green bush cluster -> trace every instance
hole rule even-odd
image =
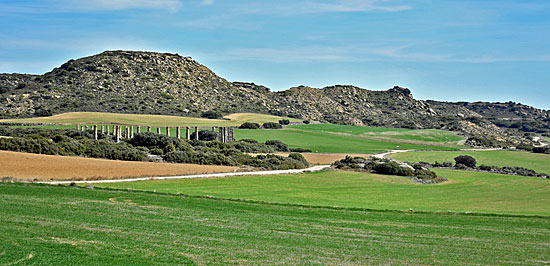
[[[0,150],[7,150],[11,151],[33,153],[51,155],[76,156],[82,156],[94,158],[103,158],[117,160],[140,161],[145,160],[147,156],[145,152],[141,151],[126,143],[115,143],[109,140],[74,139],[66,137],[56,137],[57,142],[47,139],[24,138],[20,137],[13,137],[11,138],[0,138]]]
[[[272,122],[267,122],[262,125],[262,127],[265,129],[281,129],[282,127],[282,125],[278,123]]]
[[[260,127],[261,126],[257,123],[250,122],[246,122],[242,124],[238,127],[241,129],[259,129]]]
[[[463,166],[474,168],[476,165],[476,159],[471,156],[467,155],[461,155],[454,158],[455,162],[455,166],[458,165],[465,165]]]
[[[219,119],[223,117],[223,114],[219,112],[210,110],[212,111],[207,111],[202,113],[201,116],[201,117],[209,119]]]
[[[437,176],[435,172],[431,171],[421,164],[413,164],[412,166],[406,165],[402,165],[394,161],[387,159],[370,158],[366,159],[362,157],[357,157],[345,156],[347,157],[332,164],[336,169],[343,169],[365,171],[373,172],[379,174],[413,177],[419,180],[429,180],[437,182],[445,181],[445,179]]]
[[[281,119],[283,120],[279,120],[278,123],[282,125],[288,125],[290,124],[290,120],[286,119]]]
[[[534,147],[532,151],[535,153],[539,153],[550,154],[550,147],[546,146],[544,147]]]
[[[74,130],[7,129],[0,127],[0,134],[13,135],[5,138],[0,138],[0,150],[5,150],[54,155],[82,156],[96,158],[137,161],[147,160],[147,153],[163,156],[164,160],[177,163],[191,163],[198,164],[238,166],[242,165],[270,169],[289,169],[304,168],[310,165],[300,154],[293,153],[286,157],[270,155],[251,156],[245,153],[259,152],[263,153],[288,152],[288,146],[280,141],[272,140],[260,144],[254,140],[245,140],[228,143],[223,143],[216,141],[184,140],[150,132],[137,133],[131,140],[116,143],[110,138],[96,140],[87,132],[81,132]]]

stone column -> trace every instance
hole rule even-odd
[[[131,134],[130,129],[130,127],[126,126],[126,139],[130,139]]]
[[[213,130],[215,133],[216,127],[214,125],[212,128],[212,132]]]
[[[159,126],[157,129],[157,134],[161,134],[161,129]]]
[[[76,130],[79,131],[80,129],[78,123],[76,126]]]
[[[235,140],[234,135],[234,128],[232,127],[228,127],[227,129],[228,133],[227,131],[227,138],[226,136],[227,140],[225,141],[230,142],[228,141],[233,141]]]
[[[137,132],[138,134],[141,133],[141,126],[137,126]]]
[[[105,125],[101,125],[101,133],[104,134],[105,134]]]
[[[114,133],[115,137],[117,143],[120,142],[120,130],[119,126],[115,125],[113,128]]]
[[[195,131],[196,137],[195,135],[195,140],[199,140],[199,128],[197,127],[195,127]]]
[[[110,125],[107,125],[106,128],[106,135],[110,135]]]
[[[220,127],[219,129],[218,140],[223,143],[225,143],[224,132],[225,131],[225,127]]]
[[[85,130],[85,128],[83,124],[81,127],[81,131],[84,132]]]
[[[185,127],[186,131],[186,134],[185,139],[188,140],[190,139],[190,131],[189,127]]]
[[[130,126],[130,131],[129,138],[133,138],[134,136],[134,127],[132,126]]]
[[[169,138],[170,134],[170,127],[166,127],[166,134]]]
[[[177,126],[176,129],[176,138],[179,139],[181,138],[180,130],[181,130],[180,126]]]
[[[96,125],[93,126],[94,135],[94,139],[97,140],[98,140],[98,126]]]
[[[147,126],[147,132],[151,132],[151,127],[149,126]]]
[[[85,130],[88,131],[89,127],[88,125],[85,125]]]

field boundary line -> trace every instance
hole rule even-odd
[[[199,174],[189,175],[175,176],[153,177],[132,178],[126,179],[95,180],[83,181],[38,181],[34,183],[47,184],[51,184],[55,185],[62,184],[69,184],[73,183],[78,184],[116,183],[131,182],[139,181],[162,180],[182,179],[205,178],[227,177],[238,176],[263,175],[290,174],[295,174],[320,171],[330,167],[330,165],[319,165],[303,169],[277,170],[262,171],[242,172],[213,173],[211,174]]]

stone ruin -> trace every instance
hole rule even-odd
[[[110,132],[111,125],[98,125],[76,124],[76,129],[79,131],[85,131],[91,128],[93,131],[94,139],[97,140],[99,132],[100,132],[109,136],[113,135],[118,143],[122,138],[129,139],[134,137],[135,133],[141,133],[142,129],[142,126],[128,125],[117,125],[119,124],[112,125],[113,130]],[[225,143],[236,140],[234,138],[234,127],[200,127],[179,126],[175,127],[165,127],[165,134],[170,137],[171,129],[176,128],[176,138],[190,140],[191,138],[191,132],[196,132],[195,136],[195,140],[198,140],[199,136],[198,132],[206,129],[212,131],[217,132],[217,141]],[[161,127],[157,127],[156,133],[161,135]],[[146,128],[147,132],[151,132],[153,127],[147,126]]]

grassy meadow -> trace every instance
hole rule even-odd
[[[303,148],[310,149],[314,152],[331,153],[346,153],[369,154],[378,153],[394,149],[442,150],[458,150],[454,147],[430,145],[425,145],[405,143],[400,143],[396,141],[387,141],[368,139],[351,135],[336,134],[319,131],[307,131],[291,129],[265,130],[235,129],[235,137],[237,140],[242,139],[254,139],[261,142],[268,140],[279,140],[287,144],[291,148]]]
[[[433,185],[420,185],[405,177],[379,175],[368,173],[337,171],[329,171],[292,175],[253,176],[221,178],[151,181],[103,184],[99,185],[112,188],[145,190],[203,196],[207,195],[224,198],[243,199],[271,202],[301,204],[315,206],[332,206],[352,208],[362,208],[400,210],[442,211],[534,215],[550,216],[550,180],[535,178],[475,172],[435,169],[438,175],[447,177],[449,181]]]
[[[302,125],[291,125],[289,128],[305,131],[331,133],[356,136],[373,139],[386,140],[419,142],[420,143],[425,142],[429,144],[434,143],[440,145],[444,144],[455,145],[464,138],[453,132],[432,129],[420,130],[416,130],[396,128],[368,127],[344,125],[326,124],[304,124]]]
[[[454,162],[454,158],[460,155],[469,155],[475,158],[477,162],[477,165],[485,164],[486,165],[493,165],[502,167],[506,166],[515,167],[522,167],[535,170],[535,171],[550,174],[550,154],[540,154],[523,151],[512,151],[498,150],[496,151],[458,151],[448,152],[426,151],[419,151],[399,153],[390,155],[391,158],[398,160],[416,162],[423,161],[432,163],[436,161],[441,162]]]
[[[114,123],[157,127],[176,126],[238,126],[245,122],[254,122],[258,123],[273,122],[277,122],[281,119],[288,119],[293,122],[301,121],[301,120],[270,115],[247,113],[232,114],[224,117],[226,119],[207,119],[203,118],[157,115],[125,114],[113,113],[91,112],[73,112],[55,115],[48,117],[44,117],[17,119],[1,119],[0,123],[67,123],[71,124],[78,123]]]
[[[376,264],[421,265],[545,265],[550,258],[550,219],[540,217],[467,215],[300,207],[291,205],[278,205],[198,198],[130,191],[117,191],[22,184],[0,183],[0,265],[32,264],[101,265],[200,265],[210,264],[269,265],[281,264],[304,265],[371,265]]]

